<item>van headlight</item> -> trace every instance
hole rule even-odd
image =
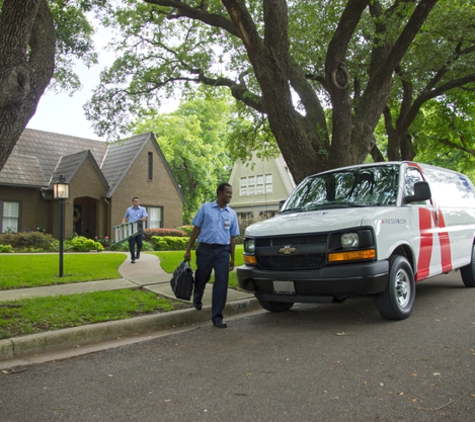
[[[359,247],[359,237],[358,233],[354,232],[352,233],[346,233],[342,234],[340,239],[342,247],[345,248],[350,248]]]
[[[253,255],[255,254],[255,243],[254,239],[245,239],[244,244],[244,251],[246,254]]]

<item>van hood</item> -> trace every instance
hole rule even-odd
[[[280,214],[272,218],[253,224],[246,228],[245,232],[245,236],[257,237],[266,236],[274,236],[292,234],[302,234],[336,230],[341,230],[343,227],[348,228],[362,226],[368,212],[368,208],[345,208],[305,212],[300,212],[285,214]],[[373,218],[375,214],[375,208],[371,208]],[[341,224],[344,220],[344,225]]]

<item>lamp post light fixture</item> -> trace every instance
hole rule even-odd
[[[60,240],[59,257],[59,277],[63,277],[63,249],[64,227],[64,200],[69,199],[69,185],[63,175],[61,174],[58,182],[54,183],[53,188],[54,199],[60,199],[60,235],[59,242]]]

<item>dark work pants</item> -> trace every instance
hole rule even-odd
[[[212,322],[222,321],[224,308],[226,303],[229,277],[229,265],[230,245],[206,245],[200,244],[196,251],[196,259],[197,269],[195,273],[195,294],[201,298],[207,284],[210,278],[212,269],[214,269],[215,278],[212,295]]]
[[[135,244],[137,244],[137,253],[141,253],[140,252],[142,248],[143,238],[143,233],[140,233],[139,235],[129,238],[129,248],[131,255],[131,260],[135,261],[136,257],[135,248]]]

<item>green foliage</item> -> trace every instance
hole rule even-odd
[[[289,56],[284,61],[293,67],[280,86],[264,75],[273,72],[256,59],[251,62],[246,51],[258,51],[262,40],[271,56],[282,43],[283,39],[269,31],[264,38],[264,28],[270,28],[269,22],[264,22],[272,13],[264,13],[262,1],[241,2],[261,39],[246,50],[222,2],[218,0],[202,2],[170,2],[165,0],[143,1],[125,0],[108,8],[104,23],[116,28],[121,36],[115,38],[114,47],[120,56],[113,65],[102,74],[102,82],[87,107],[87,114],[101,134],[108,134],[113,138],[130,128],[131,119],[143,123],[142,130],[149,128],[164,138],[159,142],[162,147],[173,135],[166,127],[178,128],[177,138],[186,139],[186,143],[174,150],[192,149],[196,140],[202,138],[196,120],[180,121],[181,116],[168,116],[153,128],[150,120],[156,119],[148,110],[159,110],[175,92],[191,93],[196,84],[206,84],[216,89],[218,99],[220,87],[225,86],[240,103],[241,107],[232,109],[233,117],[244,117],[227,122],[227,153],[231,159],[247,159],[250,152],[273,155],[276,146],[266,116],[268,108],[262,83],[272,92],[292,91],[292,104],[282,99],[277,115],[289,119],[285,126],[295,128],[295,138],[279,139],[280,145],[308,139],[322,164],[332,163],[332,151],[344,150],[349,156],[357,146],[361,153],[349,160],[363,160],[372,136],[381,129],[388,131],[399,122],[407,118],[409,125],[403,132],[412,135],[418,128],[410,127],[414,118],[427,112],[425,102],[463,86],[465,90],[456,93],[464,97],[473,91],[475,59],[474,0],[439,0],[435,6],[423,1],[394,1],[368,2],[361,15],[357,11],[359,2],[340,0],[316,2],[306,1],[287,1],[287,9],[278,9],[288,15],[287,28],[276,28],[287,36]],[[340,96],[330,89],[329,76],[332,62],[335,47],[340,61],[346,65],[351,81],[348,92]],[[346,136],[334,136],[340,125],[332,125],[334,111],[353,121],[351,140]],[[392,123],[374,129],[385,105],[391,109]],[[185,178],[188,161],[167,151],[167,159],[177,159],[175,165]],[[190,192],[186,202],[191,204],[185,212],[191,215],[199,202]],[[317,110],[330,106],[328,119],[313,119]],[[418,25],[406,27],[421,16],[424,8],[431,13]],[[466,149],[459,149],[463,162],[473,145],[467,142]],[[415,146],[419,152],[425,148],[423,134]],[[206,190],[212,183],[196,171]],[[379,146],[386,134],[376,133]],[[193,189],[193,183],[189,182],[185,189]],[[196,161],[203,166],[199,153]],[[386,86],[381,80],[393,81]],[[207,197],[202,191],[195,196]],[[382,75],[386,69],[393,74]],[[221,165],[211,157],[210,162]],[[258,84],[257,75],[263,78]],[[358,132],[360,125],[366,129]],[[405,53],[396,59],[399,52]]]
[[[143,234],[143,239],[147,241],[151,241],[153,236],[160,236],[181,237],[185,237],[186,235],[185,231],[179,229],[179,228],[175,229],[161,228],[152,228],[148,229],[144,229]]]
[[[121,253],[116,254],[112,253],[96,254],[72,254],[66,253],[63,258],[64,268],[64,277],[58,277],[58,254],[30,254],[20,255],[16,254],[0,256],[0,290],[42,286],[71,283],[94,280],[110,279],[121,278],[117,268],[126,260],[126,255]]]
[[[191,235],[192,229],[193,231],[193,226],[191,225],[187,225],[178,227],[177,226],[177,230],[183,231],[185,234],[185,236],[190,237]]]
[[[11,232],[0,234],[0,244],[9,245],[17,252],[50,252],[57,251],[59,242],[50,235],[40,232],[20,232],[16,233]]]
[[[97,54],[94,50],[92,38],[94,33],[94,29],[91,23],[91,15],[86,14],[92,10],[92,5],[99,2],[95,0],[49,0],[50,9],[52,13],[55,23],[57,40],[56,47],[55,74],[49,88],[55,91],[67,90],[71,94],[81,88],[81,82],[73,69],[78,59],[88,67],[98,63]]]
[[[158,143],[178,183],[185,198],[183,209],[183,220],[189,222],[202,203],[213,200],[216,196],[216,188],[221,182],[228,182],[233,163],[227,147],[232,105],[229,97],[222,90],[217,92],[212,96],[210,90],[201,89],[194,96],[181,103],[178,109],[170,114],[158,115],[152,112],[145,116],[134,126],[134,133],[142,133],[148,131],[154,132]]]
[[[152,240],[155,246],[153,250],[186,250],[189,240],[188,236],[187,237],[157,236],[152,236]]]
[[[13,249],[11,245],[6,245],[0,244],[0,253],[9,253],[13,252]]]
[[[157,297],[157,294],[136,290],[120,290],[114,291],[88,293],[65,296],[31,298],[5,302],[0,302],[0,338],[9,338],[18,336],[62,329],[96,323],[125,319],[158,312],[166,312],[174,310],[174,301]]]
[[[101,243],[95,241],[82,236],[76,236],[71,240],[65,241],[65,249],[69,251],[88,252],[94,250],[99,252],[105,250]]]
[[[460,90],[456,90],[440,99],[428,102],[424,110],[420,114],[411,128],[411,134],[414,139],[414,145],[417,160],[423,162],[459,171],[468,175],[475,181],[475,92],[467,92]]]

